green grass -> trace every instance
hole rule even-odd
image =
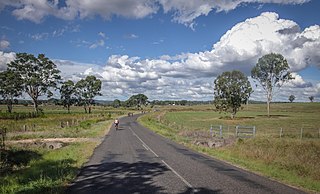
[[[41,117],[25,119],[16,121],[8,119],[0,120],[0,125],[8,129],[7,140],[35,139],[72,137],[73,138],[93,138],[97,141],[87,142],[67,143],[64,147],[53,150],[30,144],[7,144],[5,152],[2,151],[0,159],[0,189],[0,193],[63,193],[66,187],[75,177],[81,167],[89,158],[93,152],[94,148],[99,144],[99,140],[106,134],[112,122],[112,119],[126,113],[126,110],[122,110],[108,109],[104,107],[95,107],[92,114],[84,114],[80,107],[69,114],[60,107],[45,107],[45,114]],[[15,107],[15,111],[30,112],[30,107]],[[24,125],[27,125],[27,131],[22,130]],[[68,120],[70,126],[65,126]],[[62,128],[61,122],[65,122]]]
[[[250,105],[242,111],[238,112],[234,120],[230,119],[228,115],[213,111],[202,110],[192,111],[182,111],[184,110],[167,112],[163,118],[163,122],[168,124],[175,125],[176,128],[190,130],[209,130],[211,125],[223,125],[225,133],[229,127],[229,133],[235,133],[235,125],[251,126],[255,126],[257,130],[257,135],[279,136],[281,127],[283,130],[284,135],[296,137],[300,137],[301,129],[302,127],[304,135],[319,138],[320,122],[320,103],[286,103],[284,104],[272,104],[271,117],[267,118],[265,109],[265,105],[261,104],[255,105]]]
[[[35,155],[39,155],[40,159],[31,159],[26,166],[20,167],[12,171],[0,176],[0,193],[62,193],[67,183],[73,180],[82,164],[88,159],[97,143],[90,142],[92,143],[85,142],[87,143],[73,143],[58,150],[50,150],[40,149],[32,150]]]
[[[284,104],[273,104],[271,109],[273,117],[266,118],[265,105],[250,105],[237,114],[237,118],[233,120],[229,119],[227,115],[212,111],[207,111],[211,108],[209,106],[193,109],[189,107],[174,107],[174,110],[165,107],[164,112],[158,112],[147,115],[138,119],[142,124],[162,135],[198,151],[234,164],[241,167],[286,183],[292,185],[302,188],[308,191],[320,192],[320,139],[318,135],[320,124],[320,103],[286,103]],[[251,139],[240,139],[233,144],[222,148],[209,148],[192,144],[193,140],[200,137],[183,135],[182,131],[204,131],[208,132],[211,125],[224,125],[224,133],[228,125],[231,129],[236,125],[256,125],[258,137]],[[280,127],[284,127],[285,136],[279,139],[279,131]],[[300,138],[300,128],[304,127],[304,136],[302,140]],[[233,135],[232,133],[224,137],[226,138]]]

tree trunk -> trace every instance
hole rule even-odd
[[[270,91],[268,91],[267,96],[267,112],[269,118],[270,116],[270,105],[272,98],[272,90]]]
[[[12,104],[12,100],[8,100],[7,103],[8,112],[11,113],[12,113],[13,105]]]
[[[37,114],[39,110],[38,109],[38,101],[35,99],[33,99],[34,109]]]
[[[89,114],[91,114],[91,105],[88,106]]]
[[[87,105],[84,105],[84,108],[86,114],[87,112]]]
[[[68,113],[70,113],[70,105],[68,103],[67,108]]]

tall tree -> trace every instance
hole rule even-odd
[[[292,103],[295,99],[295,96],[294,95],[290,95],[289,97],[289,101]]]
[[[147,103],[148,97],[146,95],[142,94],[136,94],[138,95],[134,95],[129,98],[126,102],[126,105],[130,107],[135,106],[139,109],[143,108],[142,107],[142,105],[146,105]]]
[[[75,98],[73,97],[75,93],[75,85],[73,81],[69,80],[68,80],[61,85],[60,92],[62,103],[67,109],[69,114],[70,112],[70,106],[75,103]]]
[[[314,98],[314,96],[310,96],[309,98],[310,102],[313,102]]]
[[[113,107],[116,108],[120,107],[121,105],[121,101],[119,99],[115,99],[112,104]]]
[[[84,79],[81,79],[81,80],[77,82],[75,86],[76,90],[75,94],[78,98],[79,103],[80,103],[84,106],[85,112],[86,113],[91,113],[91,107],[94,101],[93,100],[94,97],[98,95],[101,95],[100,91],[101,89],[102,82],[94,76],[88,76]]]
[[[267,108],[268,116],[270,116],[270,104],[272,100],[272,98],[276,88],[280,89],[283,84],[288,81],[292,79],[293,79],[292,75],[289,71],[289,66],[286,59],[280,54],[271,53],[271,54],[264,55],[263,57],[259,58],[259,59],[256,65],[252,70],[251,73],[251,77],[259,82],[263,89],[265,90],[267,99]]]
[[[11,113],[13,108],[13,105],[14,97],[17,97],[21,95],[23,90],[22,81],[20,75],[11,70],[5,70],[7,71],[0,72],[0,94],[3,98],[7,105],[8,112]]]
[[[252,92],[252,88],[250,83],[245,75],[241,72],[236,70],[231,72],[225,72],[220,75],[215,79],[214,84],[215,84],[214,89],[214,100],[213,102],[217,110],[221,111],[230,112],[231,114],[231,118],[233,119],[238,111],[242,104],[245,104],[248,100]]]
[[[39,54],[37,58],[34,55],[25,53],[16,53],[16,59],[8,64],[8,69],[20,75],[23,82],[24,91],[30,96],[33,102],[35,111],[37,112],[39,111],[38,106],[38,99],[39,97],[47,94],[49,98],[53,93],[48,89],[52,88],[56,88],[58,82],[61,78],[59,74],[60,72],[52,61],[43,54]]]

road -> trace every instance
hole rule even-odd
[[[261,193],[298,194],[304,192],[258,175],[251,173],[228,164],[196,152],[192,151],[185,147],[156,134],[148,129],[138,124],[136,120],[138,115],[131,117],[125,117],[120,120],[120,125],[118,130],[112,128],[102,143],[96,149],[90,160],[81,170],[77,178],[68,189],[66,193],[110,193],[114,194],[135,193],[144,193],[148,194],[153,193],[225,193]]]

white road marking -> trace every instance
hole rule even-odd
[[[188,182],[178,173],[169,165],[163,160],[161,160],[162,162],[163,163],[175,174],[190,188],[193,188],[193,186]]]
[[[163,160],[160,161],[167,166],[174,174],[184,182],[187,186],[193,190],[193,192],[196,192],[197,190],[192,188],[194,187],[188,182],[176,171],[169,165]],[[147,150],[151,151],[156,157],[160,157],[143,141],[131,128],[130,126],[129,128],[133,134],[133,135],[137,137],[137,139],[141,142],[143,147]]]
[[[128,128],[132,131],[133,135],[137,137],[138,139],[142,144],[146,149],[147,147],[147,150],[151,151],[156,157],[160,157],[145,143],[131,128],[131,127]]]

